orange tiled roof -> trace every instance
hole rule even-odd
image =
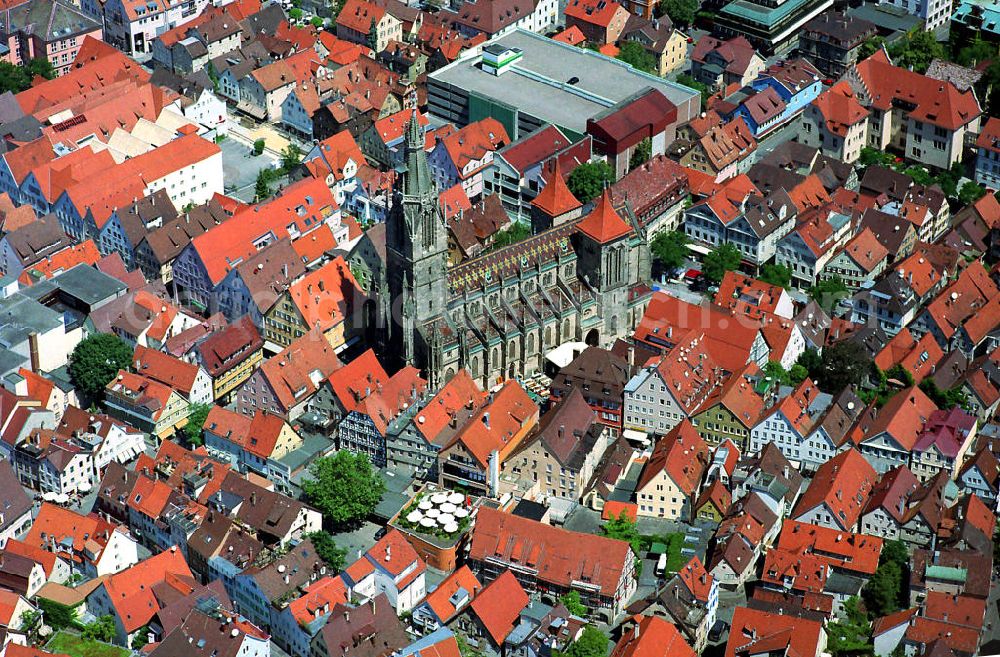
[[[841,137],[845,137],[848,129],[866,118],[869,113],[856,98],[853,91],[848,83],[842,80],[818,96],[813,102],[823,117],[828,131]]]
[[[473,611],[482,623],[496,646],[503,646],[505,640],[514,628],[521,613],[530,601],[527,594],[511,571],[506,569],[500,576],[483,588],[470,604]]]
[[[299,312],[306,326],[324,331],[328,330],[346,320],[352,313],[356,302],[363,298],[364,294],[341,255],[292,284],[288,291],[291,300]]]
[[[609,188],[605,188],[601,196],[591,212],[576,225],[578,230],[600,244],[606,244],[630,234],[632,229],[619,215],[613,207]]]
[[[570,191],[560,170],[559,158],[553,158],[551,170],[545,165],[546,177],[548,181],[532,201],[532,205],[537,207],[551,217],[557,217],[583,206]]]
[[[153,591],[153,585],[163,583],[176,590],[182,596],[191,592],[196,584],[192,574],[183,556],[176,547],[172,547],[108,578],[103,585],[122,625],[127,633],[132,633],[148,623],[161,607]]]
[[[914,120],[926,122],[950,130],[955,130],[971,122],[982,114],[981,108],[971,88],[962,93],[951,82],[936,80],[912,71],[892,65],[884,50],[879,50],[867,59],[857,63],[854,70],[871,99],[871,105],[883,111],[891,109],[897,100],[915,107],[907,113]]]
[[[855,448],[850,448],[827,461],[819,467],[810,484],[799,500],[793,512],[793,517],[799,517],[824,503],[831,514],[840,526],[847,528],[855,526],[871,495],[878,478],[876,472],[864,457]]]
[[[459,609],[451,602],[458,590],[464,590],[467,595],[467,600],[471,601],[478,593],[482,589],[482,585],[466,564],[451,573],[434,591],[427,595],[426,602],[442,623],[446,623],[458,613]]]
[[[673,657],[695,657],[696,653],[686,642],[676,626],[663,618],[655,616],[636,616],[636,631],[624,632],[612,651],[611,657],[662,657],[666,655]]]
[[[503,387],[493,395],[492,400],[482,407],[465,426],[458,432],[449,445],[460,442],[479,463],[484,468],[488,463],[491,452],[498,451],[501,462],[520,445],[526,434],[525,428],[536,425],[539,417],[539,409],[516,381],[511,380],[504,383]]]
[[[466,170],[469,163],[483,160],[488,152],[494,152],[511,142],[503,125],[495,119],[489,117],[470,124],[445,137],[441,141],[461,179],[465,179],[485,167],[485,163],[472,170]]]
[[[636,490],[639,491],[645,488],[658,473],[664,472],[684,494],[689,496],[695,493],[708,464],[708,446],[694,428],[688,419],[684,419],[665,436],[658,441],[640,477]]]
[[[312,583],[305,588],[302,595],[289,603],[289,609],[296,621],[302,625],[309,624],[331,610],[337,605],[348,605],[348,593],[344,580],[338,576],[326,576]]]

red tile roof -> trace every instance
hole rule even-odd
[[[289,409],[302,400],[314,394],[319,384],[315,382],[327,379],[332,373],[340,368],[341,364],[332,346],[321,334],[311,331],[295,341],[284,350],[261,365],[260,371],[269,384],[278,400],[285,409]],[[317,376],[311,376],[315,372]]]
[[[714,583],[714,577],[707,570],[699,558],[695,555],[677,574],[688,590],[692,594],[693,598],[703,603],[707,603]]]
[[[781,300],[788,299],[787,293],[782,287],[769,284],[734,271],[727,271],[714,298],[714,303],[719,306],[733,310],[749,316],[760,317],[762,313],[775,313]]]
[[[572,18],[587,23],[606,28],[610,26],[612,22],[624,9],[621,4],[612,0],[570,0],[564,9],[564,13],[567,18]]]
[[[977,139],[976,144],[977,148],[981,148],[996,153],[1000,153],[1000,118],[996,117],[990,117],[983,127]]]
[[[482,588],[479,581],[466,564],[451,573],[436,589],[427,595],[426,600],[428,605],[442,623],[448,623],[459,611],[452,602],[453,597],[461,589],[467,593],[467,601],[472,601]]]
[[[348,0],[337,17],[336,24],[363,34],[368,34],[373,20],[376,23],[380,22],[386,13],[385,9],[374,3],[363,0]]]
[[[979,117],[983,113],[972,89],[961,92],[950,82],[936,80],[912,71],[892,65],[884,50],[879,50],[867,59],[857,63],[854,70],[871,99],[871,105],[883,111],[891,109],[897,101],[915,107],[907,113],[909,118],[942,127],[948,130],[956,130]]]
[[[329,380],[335,395],[348,413],[359,408],[365,399],[377,392],[385,385],[389,377],[379,362],[373,350],[369,349],[339,369]]]
[[[733,617],[729,636],[726,646],[725,657],[731,657],[767,654],[782,654],[786,657],[816,657],[819,653],[820,639],[824,632],[822,623],[788,614],[773,613],[746,607],[736,607]]]
[[[898,392],[889,399],[880,410],[871,405],[867,408],[859,421],[858,427],[863,435],[863,441],[886,432],[906,452],[911,451],[923,426],[937,407],[917,385]]]
[[[347,606],[349,600],[347,588],[343,579],[338,576],[326,576],[308,585],[301,596],[291,601],[288,606],[293,617],[300,625],[307,625],[331,610],[338,604]]]
[[[471,608],[482,623],[495,645],[502,647],[506,638],[516,626],[520,614],[530,602],[528,595],[510,570],[505,570],[500,576],[484,587],[471,603]]]
[[[831,515],[841,527],[850,528],[855,526],[870,497],[877,478],[875,470],[857,450],[851,448],[834,457],[819,467],[809,486],[798,502],[792,515],[798,518],[824,503]]]
[[[440,434],[464,407],[471,413],[481,407],[486,399],[486,393],[482,391],[466,370],[463,368],[439,390],[431,400],[419,412],[416,427],[428,442],[435,443]]]
[[[574,25],[560,32],[552,37],[554,40],[576,46],[585,42],[586,38],[578,26]]]
[[[209,336],[197,347],[208,374],[214,378],[234,367],[263,347],[263,340],[253,323],[252,318],[248,315]]]
[[[619,519],[623,513],[632,522],[636,522],[638,506],[634,503],[617,501],[613,500],[607,500],[604,505],[601,516],[602,520]]]
[[[632,233],[632,227],[623,220],[613,207],[609,188],[605,188],[601,196],[590,213],[576,225],[578,230],[600,244],[606,244],[626,236]]]
[[[174,589],[184,596],[190,593],[197,584],[182,554],[176,547],[172,547],[108,578],[103,585],[126,632],[131,633],[146,625],[160,609],[160,605],[153,591],[154,585],[162,583]]]
[[[696,653],[685,641],[684,637],[678,630],[675,625],[660,617],[654,616],[637,616],[634,620],[636,625],[633,631],[624,631],[611,653],[611,657],[664,657],[668,655],[672,657],[695,657]]]
[[[865,119],[869,113],[856,98],[853,91],[848,83],[842,80],[820,95],[813,101],[813,105],[817,108],[823,117],[828,131],[842,137],[846,136],[848,128]]]
[[[643,470],[636,487],[637,492],[643,490],[660,472],[664,472],[685,495],[691,496],[696,493],[708,464],[709,456],[708,447],[689,420],[684,419],[665,436],[657,442],[651,455]]]
[[[72,511],[43,501],[40,507],[36,518],[29,532],[22,540],[32,548],[51,549],[53,545],[70,545],[75,552],[82,552],[88,540],[97,541],[100,545],[105,545],[111,532],[115,530],[116,526],[93,515],[83,516]]]
[[[877,266],[887,258],[888,252],[870,228],[864,228],[845,246],[843,252],[848,256],[866,272],[871,274]]]
[[[189,397],[193,389],[199,370],[198,366],[153,349],[140,345],[135,348],[132,367],[138,374],[163,384]]]
[[[871,576],[877,568],[883,544],[883,539],[863,534],[857,534],[797,521],[787,518],[783,523],[776,547],[793,552],[821,556],[832,566],[851,572]]]
[[[465,179],[484,168],[489,164],[483,163],[474,169],[467,170],[468,165],[473,162],[482,161],[488,153],[497,151],[511,141],[503,125],[494,118],[486,118],[470,124],[443,138],[442,143],[458,173],[460,179]]]
[[[501,462],[519,446],[532,426],[537,425],[539,417],[539,408],[516,381],[508,380],[456,435],[449,444],[461,443],[482,467],[486,467],[492,452],[497,450]]]
[[[904,369],[912,374],[915,381],[921,381],[933,372],[935,366],[944,355],[931,333],[925,333],[920,340],[915,340],[909,330],[904,327],[898,334],[891,339],[875,357],[875,363],[881,370],[886,371],[900,364]]]
[[[570,191],[560,170],[559,160],[555,157],[551,169],[545,168],[547,182],[532,201],[532,205],[538,208],[551,217],[557,217],[583,206]]]
[[[471,539],[469,556],[470,560],[482,562],[488,559],[521,563],[537,570],[540,581],[569,589],[574,581],[587,581],[599,588],[601,596],[613,597],[626,570],[630,570],[635,558],[630,545],[626,542],[601,536],[570,531],[486,507],[480,507]]]
[[[342,256],[338,256],[318,269],[308,273],[289,287],[288,293],[306,326],[321,331],[326,331],[338,325],[352,315],[356,306],[365,296]]]

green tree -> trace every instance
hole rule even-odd
[[[789,385],[791,384],[789,373],[778,361],[770,360],[766,364],[763,370],[764,375],[776,381],[781,385]]]
[[[102,615],[92,622],[83,627],[82,634],[85,639],[95,640],[105,642],[109,642],[113,641],[116,635],[116,628],[114,616],[110,615]]]
[[[339,547],[329,533],[321,530],[306,535],[312,542],[317,555],[336,573],[342,571],[345,565],[346,553],[346,549]]]
[[[691,241],[684,232],[675,230],[667,232],[661,231],[655,235],[650,246],[653,255],[666,269],[675,269],[683,265],[689,254],[688,245]]]
[[[963,168],[961,162],[957,162],[948,170],[941,171],[934,179],[948,197],[956,198],[958,194],[958,183],[964,174]]]
[[[879,565],[875,573],[862,590],[862,596],[869,611],[878,617],[890,614],[898,610],[899,593],[902,583],[902,570],[899,564],[893,561],[889,561]]]
[[[807,290],[808,294],[827,314],[831,313],[839,301],[850,296],[848,288],[842,279],[836,276],[832,278],[823,280]]]
[[[584,163],[577,166],[567,178],[567,186],[577,199],[582,203],[588,203],[598,197],[602,192],[606,184],[614,182],[614,173],[607,161],[597,160],[597,161]]]
[[[807,368],[799,363],[795,363],[788,371],[789,381],[790,385],[797,386],[810,376]]]
[[[266,167],[259,170],[255,185],[255,197],[257,201],[265,200],[271,196],[272,190],[271,186],[278,176],[278,173],[274,170]]]
[[[617,518],[613,516],[601,526],[602,533],[608,537],[628,542],[637,556],[642,552],[642,542],[637,527],[636,523],[629,519],[627,512],[623,510]]]
[[[942,390],[932,378],[928,377],[919,383],[920,388],[939,408],[946,409],[950,409],[955,407],[968,408],[968,402],[967,395],[957,386],[947,390]]]
[[[581,617],[586,617],[588,610],[586,606],[582,603],[579,591],[575,590],[571,590],[559,598],[561,603],[566,607],[570,614]]]
[[[704,257],[702,270],[704,275],[710,280],[716,283],[720,283],[727,271],[735,271],[739,266],[742,260],[740,252],[735,245],[727,242],[720,245],[709,253]]]
[[[650,138],[645,138],[637,144],[630,157],[629,169],[631,170],[647,162],[651,157],[651,149],[652,147]]]
[[[141,650],[148,644],[149,638],[149,628],[148,624],[138,630],[136,636],[132,641],[130,646],[132,650]]]
[[[667,15],[676,26],[689,26],[694,22],[696,14],[699,8],[699,3],[695,0],[660,0],[657,6],[657,10],[660,15]]]
[[[70,356],[69,373],[74,385],[87,397],[93,399],[102,399],[106,385],[117,375],[119,370],[130,368],[133,356],[133,348],[115,335],[100,333],[89,336],[78,344]]]
[[[621,45],[616,58],[625,62],[637,69],[649,73],[656,73],[656,58],[640,43],[633,40],[626,40]]]
[[[253,156],[258,156],[262,154],[264,150],[266,144],[264,139],[260,138],[255,140],[253,145],[252,152]]]
[[[318,28],[322,28],[324,26],[324,22],[322,18],[318,16],[315,16],[310,19],[311,26]]]
[[[986,190],[980,185],[972,181],[968,181],[959,189],[958,199],[961,205],[966,206],[972,204],[986,194]]]
[[[56,631],[73,625],[77,622],[73,607],[67,606],[43,597],[37,597],[37,603],[38,607],[44,614],[45,623]]]
[[[291,172],[302,162],[302,152],[300,147],[294,143],[290,143],[284,150],[282,153],[281,162],[281,168],[286,174]]]
[[[810,377],[815,378],[817,375],[822,365],[822,358],[817,350],[813,348],[808,348],[798,357],[796,364],[804,368]]]
[[[202,430],[207,417],[213,406],[209,404],[199,403],[191,405],[187,424],[183,427],[182,431],[188,444],[192,446],[199,446],[204,444]]]
[[[28,88],[31,81],[26,68],[14,65],[6,61],[0,61],[0,92],[5,92],[9,91],[16,94]]]
[[[955,62],[962,66],[973,67],[984,61],[989,61],[997,56],[997,46],[982,40],[977,35],[971,43],[959,48],[955,57]],[[953,35],[958,32],[952,32]]]
[[[912,373],[907,370],[901,364],[897,364],[886,371],[886,378],[902,382],[905,387],[911,387],[915,382]]]
[[[915,71],[922,74],[927,70],[932,60],[936,58],[947,59],[944,46],[936,40],[934,32],[925,31],[921,28],[916,28],[889,48],[889,54],[895,64],[904,68],[911,68]]]
[[[326,519],[336,527],[346,527],[354,525],[368,516],[379,502],[385,491],[385,484],[378,472],[374,470],[367,455],[342,450],[333,455],[317,459],[310,466],[311,479],[303,481],[301,486],[305,499],[323,514]]]
[[[861,149],[858,160],[859,166],[866,168],[875,165],[889,167],[893,165],[895,161],[895,156],[883,151],[870,147],[865,147]]]
[[[791,285],[791,271],[787,266],[775,264],[767,264],[762,267],[759,279],[763,282],[776,286],[789,289]]]
[[[872,358],[861,344],[851,341],[842,341],[823,349],[822,362],[816,377],[816,382],[820,389],[831,394],[837,394],[849,385],[859,386],[872,370],[873,366]]]
[[[687,74],[679,74],[676,79],[677,83],[686,86],[699,92],[702,97],[702,104],[707,106],[707,101],[711,93],[708,86]]]
[[[873,655],[874,649],[870,636],[870,626],[865,613],[860,610],[860,605],[857,596],[853,596],[844,603],[845,617],[829,624],[827,628],[828,642],[827,650],[837,657],[849,655],[855,657],[862,655]]]
[[[47,58],[40,57],[30,60],[26,66],[29,82],[33,80],[36,76],[40,76],[45,79],[50,80],[56,78],[56,72],[51,62]]]
[[[925,186],[932,184],[935,180],[928,170],[922,166],[917,165],[913,165],[904,169],[903,173],[909,176],[915,184]]]
[[[885,38],[878,35],[876,35],[869,38],[859,46],[858,57],[859,61],[868,58],[883,46],[885,42]]]
[[[303,13],[302,9],[295,7],[288,10],[288,15],[294,23],[298,23],[302,20]]]
[[[608,639],[606,635],[596,628],[588,624],[583,630],[578,639],[574,642],[563,652],[556,655],[556,657],[562,656],[567,657],[606,657],[608,650]]]
[[[22,612],[20,619],[20,630],[26,632],[32,632],[41,619],[41,613],[37,610],[33,609],[29,609]]]
[[[500,248],[514,244],[522,241],[531,235],[531,229],[528,224],[517,221],[507,228],[496,233],[492,243],[491,248]]]

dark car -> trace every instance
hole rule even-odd
[[[712,628],[710,630],[708,637],[711,642],[716,642],[720,641],[722,637],[729,627],[729,624],[725,621],[720,619],[716,621]]]
[[[377,530],[373,538],[377,541],[381,539],[386,535],[388,531],[388,527],[384,526]]]

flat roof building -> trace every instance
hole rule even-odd
[[[799,34],[805,24],[812,19],[833,7],[833,0],[785,0],[781,1],[767,0],[734,0],[724,6],[718,13],[714,22],[713,33],[717,36],[724,37],[745,36],[758,51],[770,55],[787,53],[797,47]]]
[[[535,33],[518,29],[484,44],[481,49],[470,49],[461,59],[428,75],[428,103],[430,113],[461,126],[491,116],[502,123],[513,140],[529,134],[548,123],[557,126],[572,139],[579,139],[586,131],[588,120],[650,88],[658,90],[677,108],[677,124],[683,124],[700,112],[700,94],[691,88],[640,71],[621,61],[544,37]]]

